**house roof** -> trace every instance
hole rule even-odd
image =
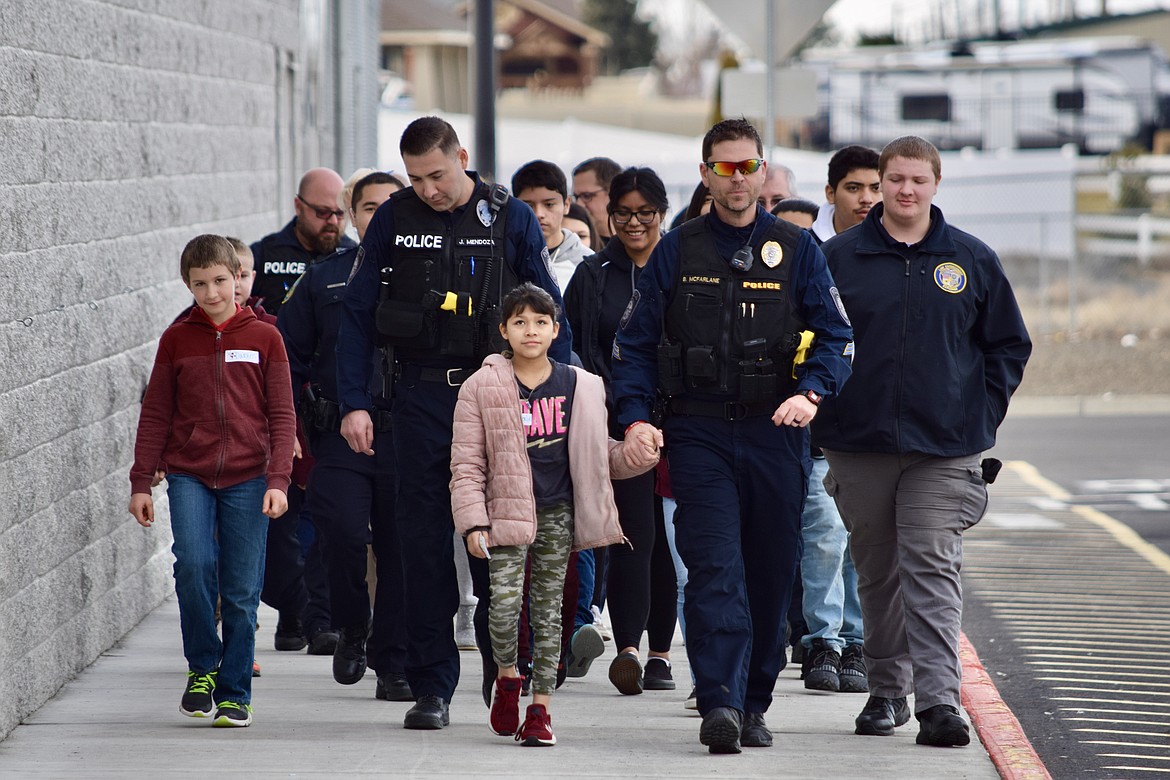
[[[382,0],[381,11],[381,24],[382,38],[392,37],[399,38],[404,34],[428,31],[439,33],[450,32],[467,33],[468,27],[466,17],[470,3],[465,0]],[[610,44],[609,36],[579,20],[582,0],[499,0],[545,19],[594,45],[603,47]]]

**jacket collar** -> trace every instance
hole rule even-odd
[[[873,254],[892,252],[902,254],[907,245],[892,238],[881,223],[881,217],[884,211],[884,203],[878,203],[870,211],[863,222],[858,227],[859,233],[856,248],[856,252]],[[914,248],[919,252],[938,255],[955,255],[957,251],[953,238],[940,209],[932,204],[930,208],[931,228],[925,237]]]

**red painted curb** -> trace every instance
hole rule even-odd
[[[1051,776],[1026,736],[1019,722],[1004,701],[965,634],[960,635],[960,657],[962,665],[961,703],[967,712],[978,735],[1003,780],[1051,780]]]

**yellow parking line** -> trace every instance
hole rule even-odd
[[[1091,507],[1081,506],[1070,506],[1069,511],[1096,525],[1114,537],[1119,543],[1135,552],[1164,573],[1170,574],[1170,556],[1154,545],[1146,541],[1129,527],[1112,517]],[[1042,476],[1033,465],[1025,461],[1010,461],[1006,465],[1013,470],[1022,481],[1056,500],[1069,501],[1073,496],[1055,483]]]

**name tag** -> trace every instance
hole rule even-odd
[[[241,362],[259,364],[260,360],[259,352],[256,350],[242,350],[236,349],[225,351],[225,363]]]

